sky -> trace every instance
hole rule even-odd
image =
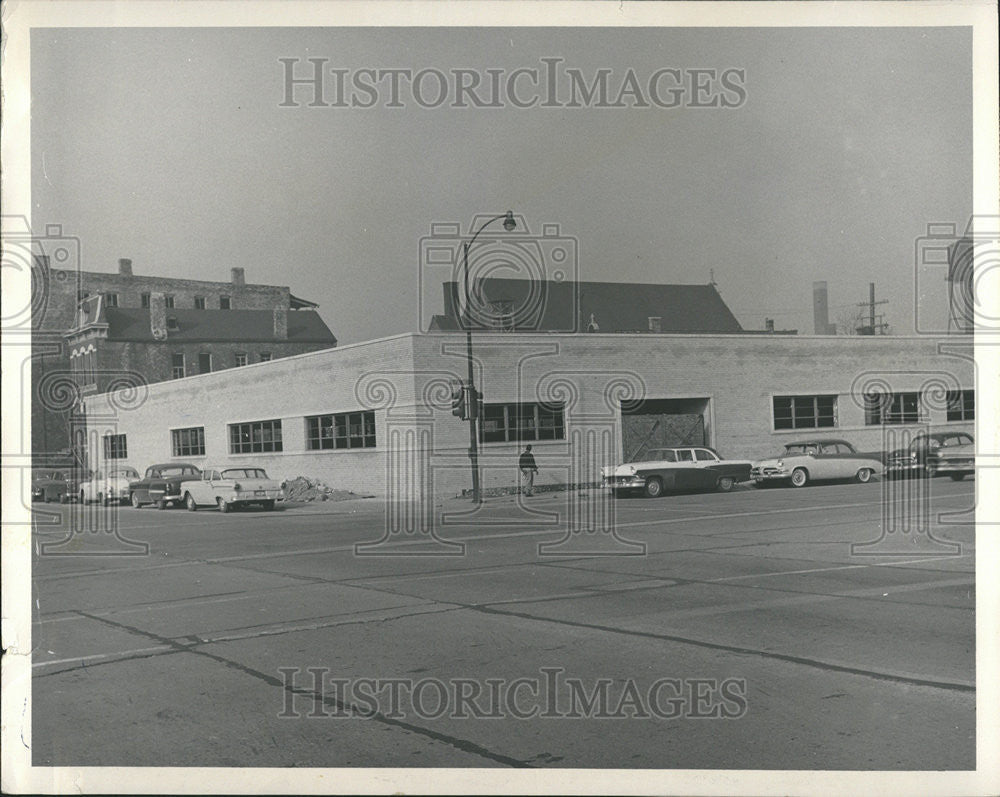
[[[857,311],[873,281],[894,334],[946,327],[946,287],[941,270],[917,268],[914,252],[929,223],[953,223],[963,230],[972,209],[972,72],[970,31],[956,28],[653,29],[649,28],[231,28],[35,29],[32,34],[32,225],[62,224],[64,234],[79,237],[84,270],[115,271],[119,257],[130,257],[135,273],[228,281],[231,266],[245,267],[247,281],[283,285],[313,302],[342,345],[420,329],[441,306],[442,271],[428,267],[426,244],[434,224],[459,224],[458,242],[475,217],[513,210],[521,223],[518,234],[538,235],[550,224],[572,243],[570,270],[588,281],[715,284],[746,329],[762,329],[765,319],[811,334],[813,280],[829,282],[831,322]],[[544,59],[560,59],[556,107],[516,108],[504,94],[501,107],[453,107],[453,86],[441,107],[422,107],[404,87],[394,108],[386,80],[377,83],[374,107],[310,107],[313,89],[298,87],[288,108],[283,59],[292,58],[297,78],[311,74],[310,57],[354,79],[361,69],[470,70],[487,82],[490,69],[506,80],[519,67],[544,73]],[[675,107],[629,107],[565,107],[569,68],[590,81],[604,68],[614,94],[632,70],[648,103],[648,81],[660,69],[738,71],[741,90],[722,95],[737,107],[693,107],[690,88]],[[324,101],[336,101],[333,74],[324,77]],[[433,103],[437,82],[423,81],[425,105]],[[522,80],[520,98],[534,94]]]

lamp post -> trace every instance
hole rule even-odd
[[[472,322],[470,306],[468,259],[469,249],[481,232],[492,222],[503,219],[503,226],[506,231],[512,231],[516,226],[512,211],[507,212],[489,219],[475,232],[471,239],[463,244],[463,255],[466,345],[468,380],[468,390],[466,409],[468,415],[470,442],[469,453],[472,476],[473,503],[481,504],[480,473],[479,475],[477,422],[479,411],[478,395],[474,385],[474,367],[472,341]]]

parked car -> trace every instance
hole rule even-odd
[[[611,490],[612,495],[641,490],[649,497],[658,497],[666,490],[700,489],[715,489],[728,492],[738,482],[749,480],[751,463],[747,461],[724,460],[713,449],[706,447],[683,446],[651,449],[634,461],[615,467],[602,468],[602,484]]]
[[[199,506],[214,506],[224,513],[246,505],[259,504],[266,510],[274,510],[275,502],[281,498],[281,485],[268,477],[264,469],[253,466],[226,468],[206,467],[198,480],[184,482],[184,502],[189,511],[196,511]]]
[[[959,452],[958,459],[972,459],[974,456],[972,436],[965,432],[949,431],[919,434],[912,439],[908,447],[890,452],[886,458],[886,475],[892,477],[915,476],[930,476],[939,470],[936,465],[940,453],[958,447],[966,450]],[[971,464],[967,472],[972,473]]]
[[[145,504],[155,504],[159,510],[171,505],[180,505],[183,501],[183,491],[181,486],[184,482],[199,479],[202,473],[196,466],[185,463],[167,463],[154,465],[147,468],[144,478],[129,484],[129,500],[133,507],[140,508]]]
[[[82,503],[96,501],[106,506],[113,502],[122,503],[130,500],[130,484],[139,480],[139,475],[136,469],[129,466],[119,465],[104,471],[97,471],[91,478],[80,485],[79,492],[79,499]]]
[[[944,444],[927,454],[926,466],[928,475],[946,474],[953,480],[958,481],[975,472],[975,446],[971,436],[964,434],[960,436],[969,438],[969,442],[956,444],[952,443]]]
[[[772,483],[788,483],[795,487],[804,487],[809,481],[824,480],[853,479],[864,484],[884,471],[880,455],[873,453],[859,453],[849,442],[839,439],[811,439],[786,444],[782,453],[773,458],[754,462],[751,474],[756,486]]]
[[[56,502],[65,503],[77,497],[77,488],[81,475],[86,475],[73,468],[36,469],[32,474],[32,501]]]

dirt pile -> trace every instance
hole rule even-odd
[[[300,475],[294,479],[288,480],[282,483],[282,487],[286,501],[302,502],[321,501],[335,501],[359,498],[369,498],[373,496],[360,494],[345,490],[335,489],[318,480],[312,480]]]

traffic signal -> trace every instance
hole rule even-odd
[[[467,419],[466,408],[466,388],[464,384],[460,384],[452,387],[452,396],[451,400],[452,414],[464,420]]]
[[[483,394],[474,388],[470,388],[470,397],[469,401],[470,411],[470,417],[474,419],[482,418],[483,412]]]

